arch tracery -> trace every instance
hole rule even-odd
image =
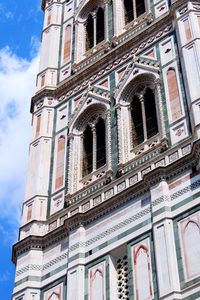
[[[151,73],[141,73],[134,76],[132,71],[132,74],[129,78],[125,86],[117,96],[117,106],[118,122],[119,144],[119,163],[123,164],[128,161],[157,144],[161,141],[163,132],[164,122],[158,122],[159,119],[163,120],[163,117],[158,115],[162,114],[161,100],[158,91],[157,74]]]
[[[80,8],[77,14],[75,23],[76,25],[76,62],[78,62],[84,58],[86,53],[90,50],[96,51],[97,46],[107,39],[108,35],[107,21],[108,17],[108,5],[107,1],[99,0],[86,1],[84,5]]]
[[[69,179],[69,192],[72,193],[79,189],[85,185],[99,177],[101,173],[102,175],[107,173],[106,172],[110,167],[111,152],[110,143],[110,115],[108,112],[109,106],[103,103],[97,102],[91,104],[82,111],[77,117],[71,125],[70,131],[71,139],[71,152],[72,154],[70,166],[70,174],[72,175]]]

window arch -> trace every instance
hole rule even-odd
[[[151,73],[142,73],[135,75],[133,71],[125,87],[115,93],[117,114],[118,130],[119,164],[120,167],[129,161],[142,153],[151,149],[160,143],[161,139],[165,138],[165,125],[163,119],[163,111],[160,90],[160,82],[157,74]]]
[[[69,171],[70,175],[68,178],[68,192],[71,194],[95,180],[103,176],[109,177],[111,173],[111,132],[110,124],[111,114],[109,109],[110,107],[109,103],[101,103],[96,99],[91,98],[92,100],[89,105],[87,103],[85,109],[75,115],[69,124],[69,152],[71,155],[69,162]]]
[[[124,10],[125,20],[125,24],[127,24],[133,20],[137,18],[144,13],[145,13],[146,9],[145,4],[145,0],[124,0]]]
[[[109,5],[107,1],[101,0],[85,0],[83,7],[81,4],[76,15],[75,26],[75,41],[76,45],[75,50],[75,62],[78,63],[83,59],[84,59],[95,51],[100,50],[101,46],[106,49],[109,47],[107,42],[108,40],[108,17]]]

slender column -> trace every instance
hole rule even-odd
[[[104,35],[104,40],[107,41],[109,40],[108,33],[108,26],[109,28],[108,21],[108,1],[110,0],[105,0],[104,2],[105,6],[104,15],[104,33],[105,37]]]
[[[106,112],[106,124],[105,122],[106,128],[106,162],[109,170],[110,168],[111,170],[111,112],[112,111],[108,110]]]
[[[72,173],[73,159],[73,155],[72,157],[73,151],[73,142],[74,138],[73,134],[71,134],[68,136],[69,144],[69,158],[70,156],[68,167],[68,174],[71,174]],[[73,175],[69,176],[68,177],[68,189],[67,194],[71,194],[72,192],[73,179]]]
[[[119,159],[119,163],[122,163],[123,161],[123,152],[122,131],[121,116],[121,107],[118,103],[116,106],[117,114],[117,120],[118,136],[118,143]]]
[[[92,15],[93,19],[93,29],[94,27],[93,35],[94,45],[93,45],[95,48],[97,41],[97,14],[95,11]]]
[[[146,117],[145,108],[144,99],[143,95],[139,95],[140,103],[141,103],[142,117],[143,127],[144,141],[148,140],[147,139],[147,130]]]
[[[97,138],[95,125],[92,125],[93,142],[93,155],[92,153],[93,157],[93,173],[97,168]]]
[[[135,20],[137,18],[136,9],[136,5],[135,0],[133,0],[133,19]]]
[[[159,110],[159,118],[156,118],[159,120],[160,118],[160,125],[161,139],[165,139],[166,137],[166,132],[164,120],[164,115],[162,102],[161,91],[161,82],[159,78],[155,80],[155,86],[156,96],[158,104]]]

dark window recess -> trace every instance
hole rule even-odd
[[[125,24],[129,23],[130,22],[134,19],[133,6],[133,0],[124,0],[124,4],[125,18]]]
[[[124,4],[125,20],[125,24],[127,24],[144,13],[145,13],[145,0],[124,0]]]
[[[146,120],[147,132],[147,137],[148,139],[152,137],[156,134],[158,133],[158,128],[156,112],[155,100],[154,93],[151,88],[147,88],[147,89],[144,95],[145,107]]]
[[[96,27],[97,36],[96,38],[97,44],[103,41],[104,39],[104,10],[100,7],[97,12],[97,24],[96,22],[97,29]]]
[[[88,125],[85,131],[84,130],[83,145],[83,162],[82,175],[83,177],[91,173],[93,169],[93,137],[91,129]]]
[[[90,14],[87,19],[86,32],[86,50],[87,50],[91,49],[94,45],[94,24],[92,15]]]
[[[103,119],[101,118],[100,118],[96,126],[97,145],[97,169],[101,167],[106,164],[106,151],[105,130],[105,124]]]
[[[133,147],[137,147],[136,146],[144,141],[143,125],[142,120],[142,113],[141,104],[139,98],[136,96],[135,96],[131,104],[131,108],[132,120],[133,120],[132,124],[133,142]]]
[[[143,0],[144,1],[140,0],[136,0],[135,4],[136,2],[136,13],[137,17],[138,17],[144,13],[145,13],[145,1]]]

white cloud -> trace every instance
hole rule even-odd
[[[28,146],[30,141],[31,129],[30,100],[34,94],[35,88],[36,76],[38,69],[38,55],[36,56],[30,61],[20,58],[13,54],[8,47],[0,50],[0,212],[1,210],[0,221],[6,219],[13,229],[18,225],[21,213],[21,206],[24,194],[24,185],[26,174],[28,155]],[[6,237],[6,232],[3,233]]]
[[[6,9],[6,8],[1,2],[0,5],[0,17],[1,21],[6,20],[10,20],[14,18],[14,16],[12,12]]]

